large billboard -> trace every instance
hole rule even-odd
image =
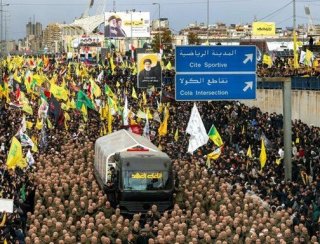
[[[150,37],[150,12],[105,12],[105,27],[104,34],[106,38],[131,38]]]
[[[160,89],[161,85],[162,73],[160,61],[161,61],[161,57],[159,54],[155,53],[138,53],[137,57],[138,61],[138,74],[137,78],[138,84],[137,83],[138,88],[149,88],[153,86]]]
[[[274,22],[253,22],[252,27],[252,35],[255,36],[274,36],[275,34],[276,27]]]

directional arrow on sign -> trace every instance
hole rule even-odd
[[[248,61],[252,62],[253,60],[253,54],[245,54],[246,57],[244,61],[243,62],[245,65]]]
[[[243,89],[244,93],[245,92],[250,88],[252,91],[253,86],[253,82],[251,81],[249,82],[245,82],[246,85]]]

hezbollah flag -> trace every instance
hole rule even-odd
[[[272,66],[272,58],[269,56],[271,55],[265,54],[263,56],[263,64],[267,64],[269,68]]]
[[[95,107],[92,101],[93,100],[90,100],[86,94],[81,90],[79,90],[77,94],[76,107],[79,110],[81,110],[83,104],[87,105],[85,106],[91,109],[95,110]]]
[[[220,157],[221,153],[221,149],[220,147],[218,148],[212,152],[207,155],[208,160],[209,159],[216,160]]]
[[[57,84],[51,84],[50,91],[56,98],[61,99],[65,101],[69,100],[68,99],[68,92],[64,87],[56,85]]]
[[[10,169],[15,168],[17,164],[18,164],[23,160],[22,153],[22,148],[21,143],[15,138],[17,137],[13,137],[12,140],[9,152],[7,158],[7,164],[6,162],[8,169]]]
[[[263,169],[265,165],[267,158],[266,149],[264,144],[264,140],[262,138],[261,140],[261,148],[260,157],[260,161],[261,169]]]
[[[250,144],[247,150],[247,155],[246,153],[247,157],[252,158],[254,158],[252,156],[252,152]]]
[[[106,84],[105,87],[105,94],[109,96],[112,96],[113,98],[114,94],[110,87]]]
[[[90,79],[90,81],[92,89],[92,93],[93,93],[95,97],[100,97],[101,95],[101,90],[100,88],[93,79]]]
[[[224,144],[223,143],[222,139],[219,133],[213,123],[208,134],[209,137],[214,143],[216,145],[219,147],[220,147]]]
[[[165,113],[163,122],[161,123],[158,129],[159,136],[165,136],[168,132],[167,128],[168,126],[168,120],[170,116],[169,111],[166,106],[165,109]]]
[[[174,140],[177,142],[179,138],[179,132],[177,127],[174,137]]]

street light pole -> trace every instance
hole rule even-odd
[[[1,0],[0,5],[1,9],[0,10],[1,18],[0,16],[1,24],[0,29],[1,27],[0,34],[0,57],[2,53],[2,49],[3,43],[2,44],[3,38],[2,34],[3,32],[3,0]]]
[[[4,53],[3,52],[3,28],[4,30],[3,25],[3,11],[4,13],[3,7],[5,6],[9,6],[9,4],[3,4],[3,0],[0,0],[0,15],[1,13],[0,18],[1,23],[0,26],[1,30],[0,31],[0,54]]]
[[[159,40],[159,48],[160,50],[162,45],[161,38],[161,28],[160,30],[161,24],[161,16],[160,3],[153,3],[153,5],[158,5],[158,16],[159,20],[158,24]]]
[[[132,29],[133,31],[132,26],[133,26],[132,23],[133,19],[132,18],[132,13],[135,12],[135,9],[133,9],[129,12],[131,12],[131,24],[130,28],[131,26],[131,30],[130,45],[131,55],[131,59],[134,60],[134,56],[133,45],[133,36]]]
[[[209,46],[209,0],[207,0],[207,43]]]

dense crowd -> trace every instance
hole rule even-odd
[[[293,57],[274,57],[272,63],[268,64],[267,64],[262,61],[258,63],[257,71],[257,75],[260,77],[290,77],[294,76],[311,77],[319,77],[320,74],[319,57],[317,57],[313,58],[313,60],[312,65],[299,64],[299,68],[295,68],[294,65]]]
[[[141,90],[135,88],[136,78],[133,66],[124,66],[118,63],[114,69],[107,61],[105,66],[88,67],[81,65],[76,68],[86,72],[69,72],[71,66],[56,59],[54,62],[38,67],[31,66],[29,61],[11,69],[8,63],[4,65],[4,81],[11,85],[10,101],[2,94],[0,128],[1,147],[0,158],[0,198],[14,198],[14,212],[0,214],[0,242],[5,240],[10,243],[168,243],[320,243],[320,131],[319,127],[309,126],[300,121],[293,121],[292,181],[284,182],[282,115],[262,113],[259,108],[246,106],[238,102],[208,102],[196,103],[207,132],[214,123],[222,138],[224,143],[220,157],[213,161],[207,160],[207,155],[217,148],[211,140],[192,154],[187,153],[189,136],[185,132],[193,103],[187,102],[175,102],[171,95],[174,91],[173,83],[164,84],[161,96],[165,102],[161,105],[159,89],[146,91],[146,104]],[[49,80],[57,73],[56,83],[68,87],[70,99],[76,100],[78,91],[83,90],[89,97],[92,92],[90,78],[94,78],[103,92],[107,84],[116,95],[119,111],[113,115],[112,131],[122,128],[121,108],[127,95],[131,109],[134,114],[148,106],[152,114],[159,113],[162,118],[161,107],[165,104],[170,112],[167,135],[158,137],[159,121],[150,119],[150,128],[151,140],[172,158],[179,183],[174,191],[175,205],[171,211],[159,213],[155,204],[144,217],[138,213],[131,218],[122,215],[119,209],[113,206],[107,196],[99,187],[93,175],[94,141],[106,132],[101,129],[107,127],[109,121],[100,115],[98,105],[109,99],[104,91],[100,97],[101,103],[96,104],[96,111],[89,109],[87,118],[78,109],[64,107],[65,119],[62,124],[58,120],[51,126],[45,125],[40,129],[36,127],[41,98],[43,94],[50,100],[49,82],[45,82],[32,92],[24,91],[33,109],[33,115],[23,112],[17,104],[16,81],[12,80],[17,68],[21,76],[31,70],[35,73],[43,73]],[[35,163],[9,170],[6,161],[12,138],[20,130],[23,118],[34,124],[26,129],[26,133],[38,144],[38,150],[32,151]],[[261,136],[265,139],[267,150],[267,164],[261,169],[259,160]],[[136,122],[143,128],[146,120],[135,117]],[[170,77],[175,73],[166,69],[163,76]],[[137,99],[131,96],[134,87],[137,92]],[[246,154],[250,145],[252,152],[252,158]],[[29,146],[23,147],[24,154],[33,147]],[[179,132],[178,141],[174,139],[177,128]],[[103,77],[99,76],[104,69]],[[60,105],[66,102],[59,100]]]

